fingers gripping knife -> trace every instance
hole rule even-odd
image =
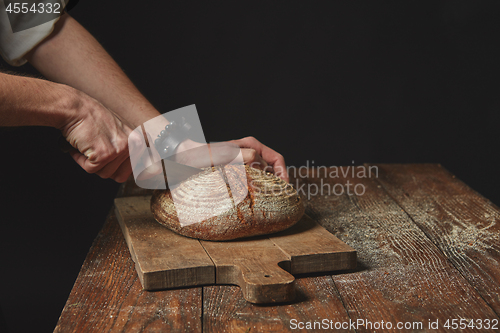
[[[153,184],[156,182],[160,184],[165,184],[165,175],[160,172],[168,169],[168,184],[172,186],[198,173],[203,170],[172,161],[176,149],[182,141],[188,138],[188,133],[191,127],[183,117],[180,123],[173,121],[168,124],[160,133],[156,139],[154,145],[154,149],[159,153],[161,160],[151,165],[143,170],[138,177],[138,179],[149,179],[149,184]],[[76,149],[61,135],[58,140],[58,146],[62,152],[67,153]],[[152,141],[149,135],[145,137],[145,142],[147,147],[151,149],[150,144]],[[153,160],[152,156],[149,157]]]

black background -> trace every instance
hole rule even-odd
[[[498,190],[500,99],[499,75],[500,71],[500,3],[496,1],[336,1],[194,2],[80,1],[70,13],[98,39],[150,101],[162,112],[196,103],[207,141],[222,141],[251,135],[284,155],[289,165],[345,165],[368,162],[399,163],[433,162],[441,164],[496,204],[500,203]],[[118,188],[115,182],[87,174],[57,148],[58,131],[50,128],[20,128],[0,131],[2,158],[0,169],[1,245],[0,301],[5,318],[12,332],[45,332],[53,329],[92,241],[101,227]],[[36,74],[29,65],[14,69],[3,62],[3,69]]]

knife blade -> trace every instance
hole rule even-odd
[[[193,167],[175,162],[167,158],[165,158],[149,166],[138,175],[137,180],[142,182],[146,180],[151,184],[155,182],[162,185],[167,182],[166,187],[172,188],[190,177],[203,171],[204,170]]]

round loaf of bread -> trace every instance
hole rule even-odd
[[[151,208],[154,218],[160,223],[175,232],[185,236],[199,239],[220,241],[273,233],[284,230],[295,224],[303,216],[305,209],[302,201],[296,190],[288,183],[270,173],[247,166],[226,165],[210,168],[186,180],[173,190],[155,190],[151,200]]]

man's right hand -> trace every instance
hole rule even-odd
[[[125,182],[132,172],[129,155],[128,142],[129,134],[133,131],[117,115],[93,98],[80,91],[75,90],[76,98],[73,104],[74,109],[73,111],[60,129],[66,139],[75,149],[70,152],[72,157],[83,169],[89,173],[94,173],[103,178],[110,178],[118,182]]]

